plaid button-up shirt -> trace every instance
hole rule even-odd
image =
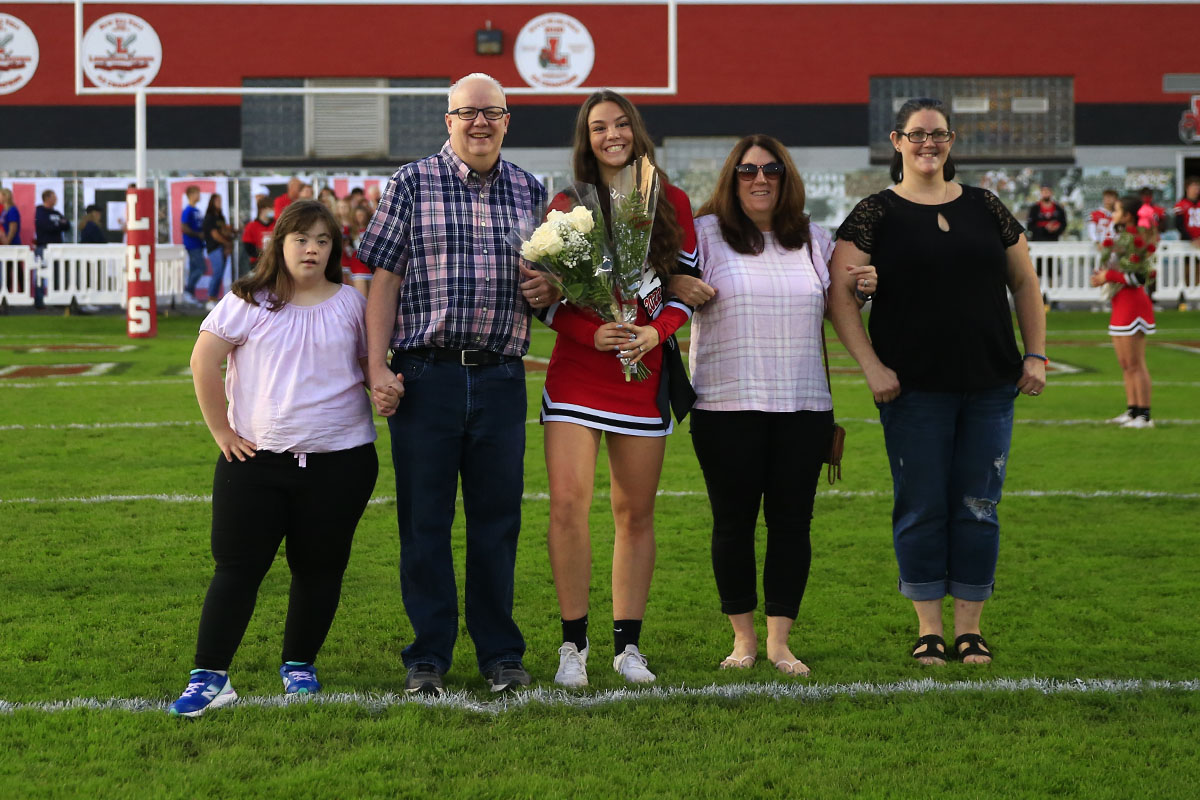
[[[369,266],[393,272],[403,278],[391,344],[394,351],[430,347],[486,350],[510,356],[524,356],[529,346],[530,307],[520,292],[519,255],[504,238],[520,219],[533,220],[545,200],[545,189],[531,174],[501,159],[487,175],[478,175],[455,154],[448,140],[439,153],[397,169],[382,194],[379,205],[359,244],[358,258]]]

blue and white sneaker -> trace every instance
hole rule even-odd
[[[238,696],[231,684],[228,675],[201,669],[191,670],[188,686],[182,694],[168,709],[168,713],[174,716],[197,717],[203,714],[206,710],[219,708],[230,704],[237,700]]]
[[[321,691],[321,685],[316,678],[316,667],[313,663],[297,664],[289,662],[282,664],[279,671],[282,678],[285,694],[313,694]]]

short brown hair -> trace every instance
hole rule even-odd
[[[331,251],[323,276],[331,283],[339,284],[343,281],[341,259],[343,244],[341,228],[325,205],[315,200],[295,200],[285,207],[276,221],[268,247],[262,254],[253,270],[233,283],[230,291],[253,306],[259,304],[254,294],[264,290],[268,293],[267,310],[277,311],[290,301],[294,292],[294,282],[286,267],[282,246],[287,235],[308,230],[318,223],[326,224],[331,240]]]
[[[768,135],[754,134],[743,138],[736,144],[723,165],[712,195],[699,211],[699,215],[713,214],[718,218],[723,238],[737,253],[756,255],[762,253],[765,243],[762,234],[742,208],[738,196],[738,180],[736,169],[749,149],[756,146],[768,151],[778,163],[784,165],[786,172],[780,177],[778,200],[772,214],[772,231],[780,245],[789,250],[799,249],[810,243],[809,217],[805,212],[805,189],[803,181],[785,146],[778,140]]]

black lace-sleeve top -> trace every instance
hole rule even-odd
[[[878,271],[879,283],[871,309],[868,330],[875,350],[882,362],[896,372],[902,388],[930,391],[974,391],[1015,383],[1021,373],[1021,357],[1016,345],[1007,293],[1007,248],[1017,243],[1024,229],[993,193],[976,187],[964,186],[960,197],[942,205],[926,205],[910,202],[889,189],[861,200],[836,233],[866,253]],[[942,230],[937,216],[942,215],[950,230]]]

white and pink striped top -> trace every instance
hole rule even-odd
[[[828,267],[833,248],[832,237],[818,225],[810,225],[815,266],[807,248],[788,250],[780,247],[772,233],[764,233],[765,250],[757,256],[738,254],[723,240],[716,216],[708,215],[695,220],[699,257],[703,280],[718,290],[714,298],[695,311],[691,324],[689,358],[693,384],[698,397],[695,408],[718,411],[747,410],[779,412],[831,410],[832,404],[822,362],[821,337],[826,295],[830,283]]]

